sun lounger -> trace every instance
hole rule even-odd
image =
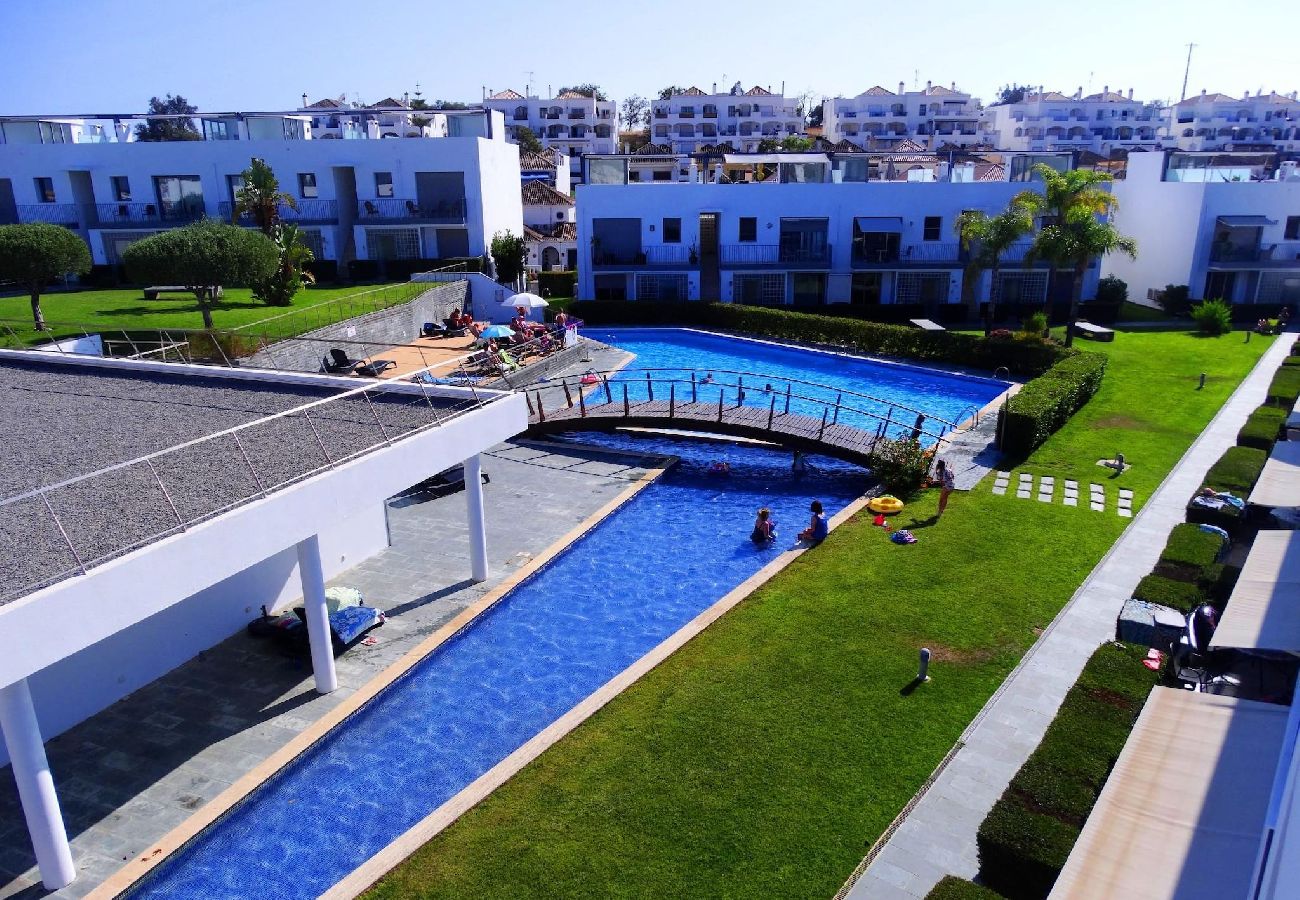
[[[334,348],[329,351],[329,356],[321,360],[325,371],[331,373],[351,373],[361,364],[360,360],[351,359],[345,351],[339,348]]]
[[[398,364],[393,360],[379,359],[357,366],[355,370],[355,374],[367,377],[379,377],[381,374],[389,369],[393,368]]]
[[[1074,332],[1076,335],[1101,342],[1109,342],[1114,340],[1115,332],[1111,329],[1096,325],[1083,321],[1076,321],[1074,325]]]

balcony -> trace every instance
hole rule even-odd
[[[1271,244],[1254,246],[1224,245],[1211,247],[1209,268],[1219,270],[1249,268],[1290,269],[1300,270],[1300,241],[1290,241]]]
[[[581,120],[586,118],[586,110],[571,110],[568,114],[568,118],[571,120]]]
[[[80,228],[85,218],[79,205],[67,203],[39,203],[17,206],[18,221],[22,223],[43,223],[59,225],[71,228]]]
[[[466,203],[465,199],[427,202],[422,205],[415,200],[403,198],[376,198],[378,199],[358,201],[357,224],[435,224],[464,225],[466,220]]]
[[[856,269],[882,269],[928,267],[949,267],[963,264],[960,243],[927,242],[900,247],[854,247],[850,265]]]
[[[278,208],[278,214],[281,221],[288,223],[307,223],[330,224],[338,222],[337,201],[318,199],[298,199],[296,203],[297,209],[291,208],[286,204],[281,203]],[[219,218],[230,222],[234,211],[234,205],[230,202],[223,202],[219,204]],[[245,214],[240,216],[236,224],[251,227],[255,224],[249,215]]]
[[[723,268],[765,267],[794,269],[801,268],[816,269],[829,267],[831,256],[830,244],[817,248],[805,248],[765,244],[747,243],[743,244],[721,245],[720,264]]]
[[[593,268],[597,270],[663,268],[683,268],[693,265],[690,261],[688,248],[680,244],[649,245],[636,252],[629,252],[609,250],[593,250]]]
[[[90,219],[91,227],[109,228],[165,227],[190,223],[205,217],[206,213],[203,203],[165,203],[161,204],[129,202],[95,204],[93,208],[93,215]]]

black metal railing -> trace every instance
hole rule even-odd
[[[286,203],[280,203],[277,208],[280,221],[295,223],[306,222],[327,223],[337,221],[338,215],[337,201],[321,199],[300,199],[295,201],[296,208],[290,206]],[[234,203],[226,201],[219,204],[219,215],[223,220],[231,221],[234,214]],[[252,217],[247,212],[238,217],[237,224],[251,226],[255,224]]]
[[[59,225],[72,228],[80,227],[83,222],[81,210],[77,204],[65,203],[40,203],[17,206],[18,221],[24,223],[43,223]]]
[[[116,203],[101,203],[94,206],[94,224],[99,227],[129,227],[186,224],[203,218],[207,212],[201,203],[172,203],[120,202]]]
[[[411,198],[378,198],[358,202],[357,214],[359,223],[405,222],[416,223],[461,224],[465,223],[467,206],[465,199],[429,201],[422,204]]]
[[[829,265],[831,257],[831,248],[829,244],[823,246],[810,248],[764,244],[732,244],[721,246],[720,263],[724,266],[772,265]]]

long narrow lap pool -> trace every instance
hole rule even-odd
[[[422,661],[139,883],[129,896],[180,898],[305,898],[319,895],[771,560],[806,523],[808,500],[818,497],[832,514],[862,492],[869,480],[864,470],[816,457],[809,474],[791,476],[788,453],[761,447],[618,435],[584,435],[582,443],[676,454],[682,461]],[[771,506],[781,533],[775,548],[757,549],[747,538],[756,508]],[[816,357],[802,377],[820,378],[823,356],[748,344],[737,350],[753,366],[759,353],[776,352],[793,373],[799,356]],[[729,477],[711,476],[708,465],[721,457],[730,463]],[[647,354],[617,332],[604,338]],[[964,396],[951,404],[978,402],[978,397]],[[1001,386],[985,381],[990,398]],[[939,379],[936,397],[951,386]],[[654,338],[671,347],[672,334]]]

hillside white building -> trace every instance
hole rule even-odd
[[[529,253],[527,266],[544,271],[575,269],[577,257],[576,205],[571,197],[538,180],[524,181],[521,189],[524,211],[524,234]]]
[[[133,126],[144,117],[123,115],[100,119],[28,117],[0,118],[0,222],[50,222],[74,229],[88,241],[95,264],[117,265],[124,247],[151,234],[207,216],[230,221],[242,173],[254,158],[264,159],[276,173],[282,190],[294,196],[297,209],[281,208],[282,218],[301,225],[317,259],[438,259],[483,255],[496,231],[522,232],[518,148],[508,143],[500,113],[482,111],[427,113],[437,137],[376,139],[377,121],[352,134],[358,139],[320,139],[311,117],[295,113],[237,113],[196,115],[201,141],[140,142],[134,139]]]
[[[954,220],[966,209],[1000,212],[1014,195],[1025,188],[1031,165],[1042,160],[1060,167],[1071,165],[1069,155],[1019,155],[1006,165],[986,166],[977,181],[975,165],[927,168],[926,175],[940,173],[943,180],[870,180],[867,154],[802,153],[725,156],[717,183],[667,183],[660,187],[628,181],[629,157],[588,158],[588,183],[578,187],[578,297],[600,299],[657,300],[717,299],[726,302],[807,305],[833,303],[942,305],[959,303],[966,259],[954,231]],[[975,290],[983,298],[991,288],[1000,301],[1032,301],[1046,298],[1047,274],[1043,267],[1005,266],[995,286],[985,272]],[[1028,242],[1005,255],[1006,263],[1022,262]],[[1097,274],[1095,266],[1087,274],[1084,297],[1094,293]]]
[[[668,147],[674,153],[692,153],[726,144],[735,152],[755,152],[763,139],[778,141],[790,136],[804,135],[804,119],[797,109],[797,101],[760,86],[744,90],[738,81],[729,92],[708,94],[695,86],[664,100],[654,100],[651,109],[651,142]]]
[[[907,91],[903,82],[899,82],[897,94],[877,85],[852,98],[828,98],[823,101],[823,137],[833,144],[845,140],[864,150],[889,150],[905,140],[932,150],[948,145],[963,147],[974,145],[982,140],[979,125],[981,106],[978,99],[957,90],[955,81],[950,88],[928,82],[924,90]]]
[[[1222,298],[1234,302],[1300,306],[1300,180],[1294,162],[1277,165],[1275,155],[1168,152],[1130,155],[1126,177],[1112,186],[1120,205],[1114,221],[1123,232],[1137,238],[1140,253],[1135,261],[1117,255],[1106,258],[1104,270],[1127,281],[1130,295],[1140,297],[1169,285],[1188,285],[1192,299]]]
[[[1132,88],[1124,95],[1105,86],[1102,92],[1085,96],[1081,87],[1071,97],[1056,91],[1027,92],[1020,102],[997,104],[984,108],[981,118],[981,133],[985,142],[1000,150],[1016,151],[1089,150],[1105,157],[1115,150],[1154,150],[1161,144],[1164,128],[1162,109],[1134,98]]]
[[[618,130],[617,105],[614,101],[600,100],[569,90],[554,98],[546,99],[533,95],[525,96],[511,89],[490,94],[482,103],[485,108],[499,112],[504,116],[508,138],[515,140],[518,127],[526,126],[538,137],[544,147],[558,150],[570,158],[574,177],[580,177],[581,157],[588,153],[613,153],[617,148]]]
[[[1252,98],[1248,90],[1241,100],[1219,93],[1208,94],[1203,90],[1199,96],[1190,97],[1173,106],[1168,123],[1169,143],[1182,150],[1195,151],[1224,150],[1300,150],[1300,102],[1295,91],[1287,95],[1257,92]]]

